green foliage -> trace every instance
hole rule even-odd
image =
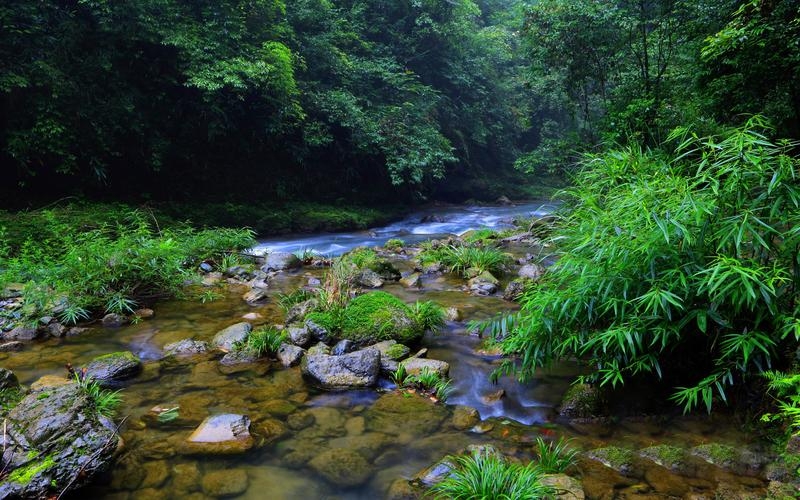
[[[463,236],[464,241],[470,244],[474,244],[478,243],[483,244],[487,243],[497,238],[498,233],[491,229],[486,228],[482,228],[477,230],[471,231]]]
[[[405,246],[405,242],[401,239],[393,238],[387,241],[384,245],[384,249],[391,251],[396,252],[400,250]]]
[[[767,413],[762,416],[762,421],[767,422],[781,422],[787,424],[787,435],[796,435],[800,434],[800,374],[790,374],[774,371],[768,371],[763,374],[769,383],[768,389],[777,400],[778,414]]]
[[[113,391],[102,388],[98,382],[90,377],[83,377],[76,373],[75,378],[76,382],[88,397],[92,405],[97,413],[104,416],[112,419],[116,416],[117,410],[122,402],[122,397],[119,390]]]
[[[546,441],[538,436],[535,447],[537,456],[537,466],[542,473],[551,474],[563,473],[574,464],[579,451],[569,447],[569,440],[565,440],[562,435],[557,441]]]
[[[10,411],[23,397],[23,391],[19,388],[5,388],[0,390],[0,413],[4,414]]]
[[[757,118],[721,137],[698,138],[681,130],[673,136],[681,141],[674,159],[632,147],[589,157],[576,179],[576,186],[565,193],[573,201],[552,237],[562,256],[541,281],[527,290],[522,299],[522,312],[491,325],[494,335],[505,335],[504,351],[522,355],[522,376],[557,358],[579,356],[595,369],[588,378],[616,386],[637,375],[648,374],[665,378],[678,387],[673,398],[687,410],[701,404],[710,411],[715,395],[727,402],[728,388],[743,381],[751,373],[766,370],[775,359],[780,345],[796,345],[800,337],[797,319],[798,262],[797,249],[800,242],[800,196],[796,179],[798,159],[787,155],[792,143],[770,141],[765,135],[763,120]]]
[[[235,350],[244,351],[257,357],[274,356],[277,352],[281,345],[286,339],[286,333],[269,326],[263,326],[252,331],[244,342],[235,344]]]
[[[439,262],[448,267],[451,272],[465,273],[469,269],[473,269],[479,272],[485,272],[497,273],[502,272],[509,261],[509,256],[496,248],[489,246],[461,245],[452,244],[441,246],[436,248],[424,247],[420,255],[421,262],[426,263]]]
[[[43,224],[18,241],[18,250],[2,261],[0,268],[0,283],[25,282],[23,312],[28,317],[36,317],[56,308],[62,320],[71,323],[88,318],[93,311],[128,313],[143,302],[162,297],[179,296],[197,263],[207,259],[220,258],[231,251],[251,247],[254,243],[250,231],[222,229],[197,231],[189,229],[159,229],[153,226],[148,216],[138,211],[130,211],[113,223],[102,222],[91,228],[76,226],[70,218],[60,219],[60,213],[47,211],[30,216]]]
[[[431,301],[415,302],[410,308],[413,317],[419,328],[425,331],[430,331],[435,334],[445,323],[445,313],[442,307]]]
[[[437,371],[424,367],[418,374],[408,374],[401,363],[397,370],[393,373],[393,377],[398,386],[414,388],[420,391],[434,396],[440,401],[445,401],[452,390],[451,385],[451,381],[442,376]]]
[[[540,484],[541,473],[533,463],[527,466],[511,463],[492,454],[475,453],[471,455],[454,457],[456,467],[447,478],[430,489],[436,499],[468,500],[493,499],[537,500],[549,497],[553,493],[550,488]]]
[[[301,288],[299,288],[287,294],[281,293],[278,294],[277,302],[281,309],[285,312],[289,311],[293,306],[311,299],[315,297],[314,293],[308,290]]]

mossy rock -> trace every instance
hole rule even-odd
[[[586,384],[575,384],[569,388],[562,400],[559,410],[559,414],[564,417],[573,418],[587,418],[597,416],[601,409],[600,393],[596,387]]]
[[[612,446],[608,447],[591,450],[585,453],[586,457],[590,459],[595,460],[612,469],[624,475],[630,475],[634,470],[636,456],[633,451],[629,449]]]
[[[423,335],[424,330],[415,319],[411,310],[405,303],[390,294],[383,292],[372,292],[359,296],[352,300],[345,310],[342,325],[342,336],[347,339],[362,343],[373,343],[385,340],[396,340],[400,342],[410,342],[418,339]]]

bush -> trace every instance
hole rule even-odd
[[[551,489],[540,482],[541,472],[533,463],[526,466],[510,463],[492,454],[475,453],[467,456],[455,457],[456,468],[444,480],[433,487],[431,491],[436,499],[469,500],[498,499],[535,500],[546,498],[553,493]]]
[[[688,410],[702,404],[710,412],[715,396],[724,402],[729,400],[731,386],[741,383],[748,375],[780,362],[779,352],[794,352],[800,337],[800,302],[797,295],[800,283],[800,186],[797,181],[798,159],[787,155],[793,143],[768,141],[762,120],[757,117],[723,137],[697,138],[683,131],[672,136],[682,140],[674,158],[632,147],[588,157],[571,188],[564,193],[571,201],[551,240],[560,249],[560,258],[541,281],[524,292],[521,312],[490,324],[494,334],[505,335],[504,351],[522,355],[521,377],[557,359],[579,356],[595,369],[587,379],[616,386],[643,374],[666,379],[676,388],[672,399]],[[504,370],[514,371],[513,363],[505,363]]]

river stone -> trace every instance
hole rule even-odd
[[[242,469],[226,469],[222,470],[218,470],[206,473],[203,477],[202,482],[203,492],[208,495],[214,497],[236,496],[245,492],[249,485],[249,481],[246,471]]]
[[[354,281],[356,285],[366,288],[379,288],[383,286],[384,282],[379,274],[369,269],[363,269],[354,277]]]
[[[98,415],[85,391],[74,382],[59,386],[52,386],[40,392],[34,392],[22,399],[14,409],[9,412],[4,431],[4,460],[6,471],[10,473],[0,485],[0,498],[44,498],[52,496],[53,491],[72,490],[91,482],[97,473],[107,468],[122,441],[116,433],[114,424],[107,419]]]
[[[232,350],[235,343],[246,341],[253,327],[247,322],[241,322],[230,326],[218,332],[214,337],[212,341],[213,345],[221,349],[228,351]]]
[[[407,357],[411,350],[406,346],[394,340],[386,340],[371,345],[367,348],[378,350],[381,354],[381,357],[397,361]]]
[[[53,337],[60,338],[65,336],[67,332],[67,328],[62,324],[58,322],[53,322],[44,327],[47,334]]]
[[[277,357],[284,367],[288,367],[295,366],[300,363],[305,352],[302,348],[292,344],[282,343],[277,352]]]
[[[11,341],[9,342],[5,342],[0,345],[0,352],[13,352],[23,350],[25,346],[24,342],[16,341]]]
[[[172,486],[175,491],[181,493],[188,492],[196,490],[201,482],[200,472],[196,462],[191,462],[175,464],[172,468]]]
[[[520,279],[515,279],[508,283],[504,291],[503,295],[503,299],[509,301],[515,301],[520,298],[525,289],[525,285],[524,280]]]
[[[338,356],[349,353],[354,351],[356,347],[356,343],[351,340],[347,339],[343,339],[338,342],[332,347],[331,352],[332,355]]]
[[[556,493],[554,497],[557,500],[584,500],[585,496],[581,482],[573,477],[562,474],[546,474],[541,476],[540,480],[541,484],[551,487]]]
[[[99,382],[101,386],[108,387],[118,386],[121,382],[136,376],[142,371],[142,364],[140,359],[130,351],[121,351],[100,356],[91,361],[86,367],[86,371],[85,376],[90,378]]]
[[[401,285],[407,288],[422,288],[421,273],[417,272],[414,272],[405,277],[401,278],[399,281]]]
[[[361,455],[354,451],[346,449],[330,449],[319,454],[309,461],[309,466],[326,479],[335,485],[349,487],[356,486],[362,484],[373,475],[369,464]]]
[[[139,488],[157,488],[163,485],[169,477],[169,469],[165,460],[157,460],[153,461],[148,461],[142,464],[141,466],[144,471],[145,475],[143,482],[139,486]]]
[[[243,364],[249,364],[257,362],[259,360],[259,356],[247,350],[232,350],[224,355],[220,360],[220,364],[227,367]]]
[[[467,430],[475,426],[480,420],[479,412],[473,407],[457,405],[454,410],[452,422],[454,427],[458,430]]]
[[[544,268],[537,264],[526,264],[519,269],[518,274],[520,278],[529,279],[527,280],[537,281],[541,278],[544,273]]]
[[[116,328],[120,327],[126,323],[127,319],[122,315],[115,313],[109,313],[104,316],[101,321],[102,326],[108,328]]]
[[[2,332],[2,339],[11,341],[18,340],[27,341],[35,339],[38,335],[37,329],[35,327],[25,326],[18,326],[7,332]]]
[[[469,290],[473,295],[484,296],[490,295],[496,292],[498,288],[498,281],[489,271],[485,271],[480,274],[472,278],[468,282],[468,286]]]
[[[377,382],[380,366],[380,353],[372,348],[338,356],[332,356],[321,354],[315,355],[309,354],[304,357],[301,366],[303,375],[316,385],[324,389],[333,390],[357,387],[373,387]]]
[[[153,309],[147,308],[141,308],[134,311],[133,314],[135,317],[141,320],[144,319],[151,319],[155,314]]]
[[[599,392],[596,387],[586,384],[575,384],[568,389],[563,398],[559,410],[559,414],[564,417],[573,418],[589,418],[596,415],[600,412],[600,397]]]
[[[287,311],[285,320],[287,324],[302,320],[306,315],[315,310],[318,306],[318,300],[312,298],[294,305]]]
[[[20,388],[19,382],[16,376],[12,371],[5,368],[0,368],[0,390],[15,390]]]
[[[463,320],[463,315],[460,309],[456,307],[448,307],[445,311],[445,318],[449,321],[457,322]]]
[[[294,345],[301,347],[307,347],[311,341],[311,335],[308,330],[308,329],[303,326],[292,325],[287,328],[287,331],[289,338]]]
[[[250,420],[247,416],[235,414],[220,414],[207,417],[187,439],[184,444],[182,452],[190,454],[236,454],[246,452],[254,446],[254,440],[250,433]]]
[[[391,483],[386,493],[385,498],[387,500],[415,500],[420,498],[420,494],[418,494],[408,480],[402,479],[397,479]]]
[[[207,353],[210,349],[210,343],[203,341],[199,341],[191,339],[184,339],[182,340],[165,345],[163,350],[165,356],[187,356]]]
[[[448,363],[440,360],[420,358],[410,358],[402,361],[400,364],[404,367],[408,375],[418,375],[426,368],[431,371],[437,373],[443,377],[447,376],[450,368]]]
[[[265,262],[261,267],[261,270],[265,272],[275,271],[279,271],[301,267],[302,263],[296,255],[286,252],[274,252],[264,256]]]
[[[614,446],[604,447],[588,451],[583,454],[588,458],[597,461],[623,475],[630,475],[634,472],[636,456],[632,450]]]
[[[307,354],[310,355],[318,355],[322,354],[326,355],[330,355],[331,351],[330,347],[323,343],[319,342],[308,349]]]
[[[267,300],[267,292],[265,289],[257,288],[253,288],[246,293],[241,297],[247,304],[252,305],[258,305]]]
[[[31,384],[30,389],[31,392],[41,392],[41,391],[74,383],[74,379],[68,379],[62,376],[49,374],[42,376]]]
[[[448,477],[456,467],[455,461],[450,457],[445,457],[427,468],[418,473],[415,479],[424,486],[430,487],[439,483]]]
[[[427,436],[434,432],[448,416],[449,412],[444,405],[434,403],[428,398],[417,395],[405,394],[394,391],[380,397],[364,414],[368,430],[398,435],[422,437]]]
[[[312,321],[308,320],[304,323],[307,329],[312,338],[317,340],[321,342],[328,342],[331,338],[331,336],[327,329],[320,325]]]

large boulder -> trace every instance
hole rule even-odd
[[[304,357],[301,366],[303,375],[316,385],[324,389],[332,390],[347,389],[355,387],[373,387],[377,382],[380,366],[380,355],[378,351],[373,349],[366,349],[338,356],[320,354],[309,354]]]
[[[35,339],[38,335],[38,331],[35,327],[20,325],[7,332],[2,332],[2,339],[5,340],[15,341],[19,340],[26,341]]]
[[[559,414],[564,417],[573,418],[588,418],[596,416],[601,412],[601,399],[599,391],[596,387],[586,384],[574,384],[565,394],[559,408]]]
[[[76,382],[54,386],[45,386],[27,396],[8,414],[3,439],[3,469],[9,473],[0,485],[0,498],[47,498],[56,496],[66,489],[71,490],[85,485],[91,481],[97,473],[107,469],[115,452],[123,444],[112,422],[98,413],[84,390]]]
[[[117,387],[123,382],[138,375],[142,370],[142,364],[140,359],[130,351],[121,351],[100,356],[91,361],[86,367],[86,371],[85,376],[98,382],[101,386],[108,387]]]
[[[286,252],[273,252],[264,257],[265,261],[261,268],[262,271],[266,272],[275,271],[279,271],[301,267],[302,263],[296,255]]]
[[[276,354],[279,361],[286,367],[294,366],[300,363],[305,352],[302,348],[292,344],[282,343],[279,348]]]
[[[361,344],[372,344],[380,341],[393,339],[402,342],[411,342],[420,338],[424,332],[424,328],[416,321],[410,308],[400,300],[392,295],[385,292],[377,291],[361,295],[352,300],[345,310],[342,322],[342,337],[352,340]]]
[[[468,288],[471,294],[479,296],[486,296],[494,294],[498,290],[499,281],[492,274],[487,271],[485,271],[470,279],[468,283]]]
[[[220,414],[207,417],[188,438],[184,443],[182,451],[188,454],[208,454],[212,455],[223,454],[236,454],[245,452],[254,446],[254,440],[250,433],[250,420],[247,416],[235,414]]]
[[[373,271],[369,269],[363,269],[353,278],[356,285],[365,288],[379,288],[383,286],[384,282],[380,275]]]
[[[223,350],[229,351],[233,349],[234,344],[246,341],[253,327],[248,322],[241,322],[230,326],[218,332],[214,337],[212,341],[213,345]]]

